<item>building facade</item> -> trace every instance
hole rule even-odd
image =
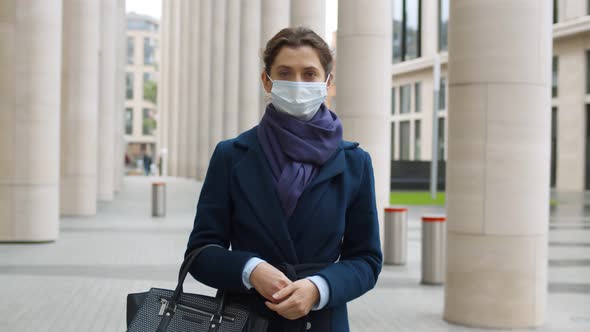
[[[159,44],[159,22],[148,16],[129,13],[127,17],[126,44],[126,53],[125,124],[127,174],[135,174],[139,171],[143,172],[142,162],[144,154],[150,155],[155,161],[157,153],[158,110],[157,106],[158,70],[160,49]]]
[[[449,0],[426,1],[414,0],[393,0],[393,24],[392,95],[390,119],[391,125],[391,140],[392,176],[395,180],[396,166],[432,160],[434,109],[437,113],[438,136],[437,155],[443,166],[448,156],[447,150],[448,134],[447,108],[448,94],[448,44]],[[551,187],[561,191],[577,191],[590,190],[590,125],[590,16],[590,2],[585,0],[555,1],[553,5],[553,46],[552,133],[551,146]],[[434,66],[436,56],[440,59],[439,104],[434,108]]]

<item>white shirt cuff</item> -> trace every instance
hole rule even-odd
[[[316,275],[306,278],[314,283],[318,290],[319,290],[320,298],[319,302],[312,308],[312,311],[322,310],[327,304],[329,300],[330,292],[329,286],[327,282],[323,277]]]
[[[254,257],[250,259],[249,259],[245,265],[242,274],[242,280],[245,287],[249,290],[253,288],[252,284],[250,282],[250,276],[253,270],[261,263],[266,262],[260,258]]]

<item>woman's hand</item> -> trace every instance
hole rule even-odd
[[[288,319],[293,320],[306,316],[311,310],[315,304],[319,303],[320,296],[319,291],[313,282],[308,279],[301,279],[284,288],[272,296],[274,302],[279,302],[278,304],[270,302],[266,302],[266,306],[280,315]]]
[[[276,300],[272,296],[291,284],[293,282],[285,276],[281,271],[268,263],[264,262],[256,266],[250,275],[250,282],[255,289],[264,297],[268,300],[275,302]]]

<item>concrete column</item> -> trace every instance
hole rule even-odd
[[[58,239],[59,225],[59,154],[60,102],[62,23],[62,1],[28,0],[10,0],[0,2],[0,81],[0,165],[0,241],[52,241]]]
[[[362,148],[371,154],[375,177],[375,186],[378,211],[383,211],[383,207],[389,203],[390,171],[390,108],[391,100],[392,18],[391,0],[364,1],[358,0],[340,0],[338,11],[339,30],[337,38],[338,52],[338,91],[336,98],[338,113],[343,123],[345,139],[360,142]],[[382,215],[379,221],[382,225]]]
[[[290,0],[262,0],[261,7],[262,14],[261,17],[261,54],[266,47],[266,43],[277,33],[284,28],[289,27],[290,23]],[[260,117],[264,114],[266,105],[270,102],[270,99],[260,83],[259,84],[259,88],[261,96],[260,99]],[[260,73],[264,68],[264,63],[261,56],[260,59],[260,64],[261,62]]]
[[[190,4],[191,0],[181,0],[180,5],[180,15],[178,18],[180,22],[180,42],[178,48],[180,59],[180,69],[178,73],[179,77],[178,114],[178,176],[187,177],[189,169],[188,164],[190,159],[188,156],[189,152],[188,145],[188,135],[189,97],[189,82],[190,60],[191,40],[189,30],[191,21],[190,12]]]
[[[126,143],[124,137],[125,129],[125,102],[126,98],[125,85],[125,71],[127,50],[126,49],[127,44],[126,31],[126,0],[117,0],[116,22],[117,30],[117,42],[116,75],[114,87],[115,89],[116,101],[114,119],[114,137],[115,152],[113,162],[115,166],[114,177],[114,191],[119,193],[123,185],[125,166],[124,156],[126,151]]]
[[[180,19],[181,13],[180,0],[170,0],[171,14],[171,24],[170,28],[171,34],[170,42],[169,46],[170,50],[170,68],[169,89],[170,93],[169,108],[169,133],[168,170],[169,176],[179,176],[178,169],[179,142],[178,137],[178,129],[179,123],[178,112],[180,93],[179,95],[180,47]]]
[[[453,0],[450,4],[449,51],[449,77],[447,195],[448,237],[444,319],[453,323],[489,328],[527,328],[541,325],[545,318],[547,287],[547,243],[550,165],[550,108],[552,25],[552,2],[532,0],[513,1]]]
[[[101,138],[101,144],[98,144],[98,175],[97,179],[98,191],[98,199],[104,201],[112,201],[114,197],[115,171],[115,151],[118,150],[115,145],[115,114],[119,114],[116,110],[116,92],[115,88],[117,68],[116,66],[118,45],[117,44],[117,26],[118,21],[117,8],[117,0],[103,0],[101,3],[101,32],[100,83],[99,116],[98,130]]]
[[[211,108],[209,146],[209,153],[212,154],[217,143],[221,141],[223,136],[223,114],[225,94],[224,92],[225,38],[226,16],[226,0],[213,0],[212,17],[213,17],[212,28],[212,55],[211,94]]]
[[[225,49],[224,92],[225,96],[223,121],[224,125],[224,132],[223,139],[229,139],[235,137],[238,133],[239,88],[240,80],[239,81],[240,65],[240,30],[241,0],[227,0],[226,10],[227,10],[225,45]]]
[[[585,190],[585,168],[590,166],[586,166],[586,111],[584,102],[586,95],[586,72],[581,69],[586,67],[586,53],[579,51],[584,49],[585,40],[581,38],[568,38],[555,41],[555,48],[559,53],[555,54],[558,58],[558,94],[557,99],[558,103],[557,110],[557,152],[556,189],[562,191],[575,191],[580,192]]]
[[[170,46],[169,42],[170,36],[170,26],[171,22],[170,17],[171,13],[170,6],[170,1],[162,1],[162,18],[160,28],[160,36],[161,54],[159,79],[158,90],[158,138],[160,149],[158,152],[162,160],[162,175],[168,176],[168,155],[169,145],[168,136],[169,124],[168,115],[169,111],[168,104],[169,96],[170,92],[169,87],[170,67],[169,63],[170,51]]]
[[[240,51],[240,79],[239,102],[239,131],[242,132],[250,129],[258,123],[260,118],[260,72],[259,55],[261,20],[261,4],[260,0],[242,0],[241,6],[240,39],[241,44]]]
[[[190,22],[191,40],[190,65],[189,69],[190,73],[189,106],[188,120],[189,124],[189,129],[188,133],[189,141],[189,169],[188,176],[195,179],[198,177],[199,139],[198,129],[199,127],[199,95],[200,73],[199,69],[200,53],[200,26],[198,18],[200,17],[200,6],[198,2],[191,2],[191,24]]]
[[[100,21],[100,2],[96,0],[64,0],[63,33],[62,82],[61,147],[61,195],[60,206],[62,215],[75,216],[91,216],[96,214],[97,188],[97,166],[99,79],[99,59],[100,37],[99,33]]]
[[[302,26],[310,28],[324,39],[326,36],[325,28],[326,20],[325,22],[326,12],[326,0],[293,0],[291,3],[291,26]],[[369,6],[375,6],[372,4],[366,4]],[[391,15],[391,12],[387,15]],[[352,22],[348,23],[352,25]]]
[[[210,155],[209,132],[210,134],[210,108],[211,60],[211,48],[212,42],[211,33],[212,17],[211,19],[212,9],[212,0],[202,0],[200,3],[200,29],[199,33],[200,37],[199,70],[200,68],[199,93],[199,158],[198,179],[202,181],[205,177],[209,161]]]

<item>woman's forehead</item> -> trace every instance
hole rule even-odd
[[[311,47],[306,45],[295,48],[289,47],[282,47],[278,53],[273,63],[273,67],[286,67],[302,69],[310,68],[314,68],[319,70],[323,68],[322,67],[319,57],[316,51]]]

